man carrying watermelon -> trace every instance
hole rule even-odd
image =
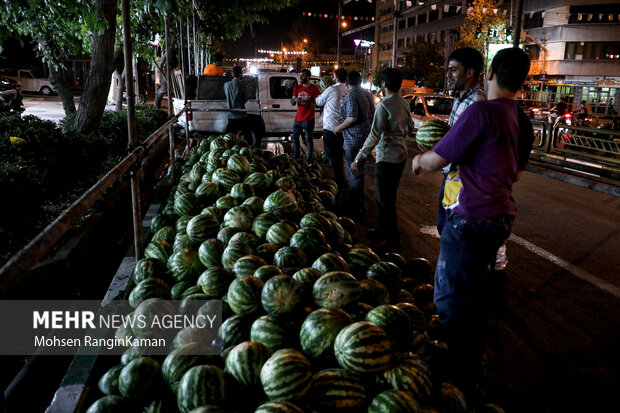
[[[374,115],[375,105],[373,96],[366,90],[361,87],[362,80],[360,72],[352,71],[347,74],[346,82],[349,90],[340,108],[340,113],[343,121],[332,129],[335,134],[343,132],[347,176],[351,192],[349,203],[349,211],[353,218],[360,218],[366,213],[366,201],[364,191],[364,173],[363,162],[358,163],[355,173],[350,168],[370,131]]]
[[[448,345],[449,369],[447,381],[457,385],[475,404],[484,348],[487,317],[487,292],[486,277],[497,250],[509,236],[516,213],[516,208],[512,193],[512,186],[517,180],[533,144],[531,129],[521,130],[523,124],[515,97],[527,75],[530,65],[528,56],[517,47],[500,50],[492,61],[488,76],[488,100],[474,103],[465,110],[446,135],[429,151],[415,157],[412,162],[412,169],[417,175],[421,170],[436,171],[451,163],[457,165],[462,186],[457,198],[457,205],[449,211],[440,239],[440,251],[435,273],[434,299],[442,325],[443,338]]]
[[[386,241],[382,246],[385,250],[400,250],[400,240],[396,212],[396,197],[399,184],[407,159],[407,137],[415,128],[408,104],[399,93],[403,78],[401,72],[394,68],[386,68],[382,74],[382,85],[386,96],[376,107],[370,133],[359,151],[350,167],[353,173],[357,173],[359,164],[364,162],[376,145],[375,199],[379,212],[377,229],[369,230],[368,237],[376,241]]]

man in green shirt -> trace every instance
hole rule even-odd
[[[379,211],[378,228],[369,230],[368,238],[374,241],[387,241],[383,245],[385,250],[400,250],[400,243],[395,206],[397,190],[407,158],[407,147],[406,138],[414,129],[414,124],[411,117],[409,105],[398,92],[401,86],[403,77],[400,71],[394,68],[389,68],[384,70],[382,74],[383,78],[382,85],[385,90],[386,97],[377,105],[374,115],[371,131],[351,166],[351,170],[355,173],[358,167],[358,163],[368,157],[376,145],[375,198]]]

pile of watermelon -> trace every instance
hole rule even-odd
[[[128,298],[135,314],[171,313],[169,299],[203,303],[196,313],[209,312],[221,305],[224,320],[216,338],[185,328],[178,332],[167,357],[149,356],[149,349],[130,347],[97,384],[104,395],[88,409],[88,413],[119,411],[178,412],[184,413],[229,412],[292,413],[309,412],[467,412],[465,397],[455,386],[435,381],[431,373],[433,354],[442,347],[428,337],[437,321],[432,302],[431,266],[424,258],[408,261],[396,253],[380,257],[367,246],[353,244],[354,221],[328,211],[334,204],[338,188],[332,179],[324,178],[320,165],[246,146],[245,141],[231,134],[206,139],[190,151],[179,181],[162,210],[151,222],[152,238],[132,275],[136,285]],[[221,343],[221,355],[204,355],[198,350]],[[116,337],[142,333],[120,328]]]

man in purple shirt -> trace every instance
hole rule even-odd
[[[435,172],[449,163],[457,165],[462,186],[457,198],[457,205],[450,211],[441,235],[439,259],[436,266],[434,300],[438,310],[445,340],[448,346],[450,372],[448,380],[463,390],[469,401],[476,396],[476,386],[479,379],[482,356],[484,351],[487,316],[487,295],[486,276],[497,250],[509,236],[516,213],[516,207],[512,195],[512,186],[518,179],[524,157],[531,149],[532,141],[527,133],[520,132],[520,117],[515,97],[529,70],[530,62],[526,54],[516,47],[499,51],[492,61],[488,76],[488,100],[477,102],[468,107],[444,137],[433,149],[413,158],[412,169],[417,175],[421,169]]]

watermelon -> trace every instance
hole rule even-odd
[[[361,302],[356,302],[350,304],[343,309],[352,317],[354,321],[365,321],[368,312],[373,309],[373,306],[367,303]]]
[[[187,289],[192,287],[195,283],[185,280],[187,281],[181,281],[174,284],[170,291],[171,298],[174,300],[181,300],[183,294]]]
[[[283,222],[277,222],[270,227],[266,233],[266,240],[270,243],[281,245],[288,245],[292,236],[295,234],[295,230],[290,224]]]
[[[294,197],[290,192],[280,189],[279,189],[268,195],[263,206],[264,212],[270,213],[280,217],[286,216],[294,212],[299,208]]]
[[[315,227],[307,227],[305,228],[300,228],[291,238],[289,242],[290,246],[300,248],[305,254],[306,258],[313,261],[327,250],[327,243],[322,231]]]
[[[331,252],[327,252],[318,257],[313,263],[311,267],[319,270],[323,274],[334,271],[339,271],[350,272],[349,266],[345,260],[339,255]]]
[[[184,249],[188,249],[195,250],[201,244],[193,242],[188,235],[178,233],[175,237],[172,252],[175,253],[179,251]]]
[[[198,256],[201,263],[207,268],[221,265],[221,256],[226,246],[223,242],[215,238],[211,238],[203,242],[200,246],[198,250]]]
[[[253,255],[248,255],[238,259],[233,266],[232,270],[236,277],[241,277],[247,275],[254,275],[254,272],[260,267],[266,265],[266,262],[261,258],[257,256]]]
[[[235,198],[240,202],[242,202],[254,196],[255,194],[253,187],[251,185],[243,183],[237,183],[232,187],[230,191],[230,195]],[[262,212],[262,205],[260,209],[258,212]]]
[[[219,229],[219,222],[214,216],[207,214],[200,214],[193,217],[188,223],[186,229],[187,235],[192,242],[199,244],[208,239],[216,236]]]
[[[251,232],[237,232],[231,237],[229,241],[229,245],[235,243],[240,243],[248,246],[252,249],[258,246],[261,241]]]
[[[129,399],[116,395],[107,395],[97,400],[87,409],[86,413],[102,413],[117,412],[126,411],[131,408],[131,402]]]
[[[202,183],[197,187],[195,191],[195,195],[199,202],[203,206],[208,206],[213,204],[217,200],[219,191],[219,186],[213,182],[208,181]]]
[[[219,405],[226,399],[228,391],[228,381],[223,370],[213,365],[201,365],[190,368],[183,376],[178,386],[177,399],[179,409],[181,413],[188,413],[192,410],[199,407],[211,404]]]
[[[322,275],[320,271],[314,268],[302,268],[294,273],[293,276],[294,279],[301,283],[303,291],[304,300],[310,302],[312,299],[312,292],[314,283],[319,279]]]
[[[304,410],[303,410],[294,404],[289,402],[281,401],[277,402],[272,401],[261,404],[253,413],[304,413]]]
[[[238,203],[237,199],[229,195],[224,195],[216,200],[215,206],[219,208],[224,210],[228,210],[233,207],[238,205]]]
[[[279,219],[275,216],[271,214],[265,213],[261,213],[254,218],[252,226],[252,230],[255,235],[261,239],[265,239],[267,233],[271,226],[279,222]],[[284,246],[288,241],[283,243]]]
[[[334,271],[323,275],[316,281],[313,287],[313,297],[316,304],[321,307],[326,308],[333,308],[345,306],[358,300],[361,295],[361,288],[358,281],[350,274],[342,271]]]
[[[227,162],[227,168],[232,171],[237,173],[240,176],[247,176],[250,171],[250,162],[242,155],[238,154],[234,154],[230,156]]]
[[[174,210],[177,215],[182,216],[191,216],[195,215],[200,211],[201,207],[200,203],[197,197],[193,193],[189,192],[180,195],[175,199],[174,204]]]
[[[257,196],[249,196],[243,201],[242,206],[245,206],[249,207],[252,212],[252,216],[256,216],[262,213],[263,209],[264,200],[261,198]]]
[[[388,368],[391,358],[391,348],[389,339],[381,328],[370,322],[364,321],[354,323],[343,328],[338,334],[334,343],[334,352],[337,360],[341,367],[351,372],[362,374],[375,373],[383,371]]]
[[[153,234],[157,233],[160,229],[172,224],[173,222],[170,218],[170,217],[162,213],[160,213],[153,216],[150,221],[150,225],[149,229]]]
[[[225,371],[231,374],[239,383],[250,386],[260,385],[260,373],[263,366],[270,356],[270,352],[268,348],[261,343],[255,342],[248,342],[246,341],[235,346],[230,352],[225,362]]]
[[[253,252],[252,248],[248,245],[244,243],[239,242],[235,242],[229,244],[225,249],[223,253],[221,258],[223,266],[228,269],[232,269],[236,261],[240,258],[247,255],[251,255]]]
[[[381,283],[386,287],[389,294],[392,299],[395,299],[400,289],[401,281],[401,272],[397,265],[393,263],[384,261],[371,265],[366,272],[366,276],[368,279],[375,280]]]
[[[151,242],[146,246],[144,253],[144,257],[156,259],[160,261],[165,264],[167,263],[168,259],[172,253],[172,244],[164,240]]]
[[[425,332],[427,325],[426,318],[423,311],[419,309],[416,305],[409,303],[399,303],[395,305],[405,312],[408,316],[410,320],[412,331],[417,332]]]
[[[366,320],[371,322],[382,328],[390,339],[392,352],[409,351],[413,338],[413,334],[408,315],[404,311],[393,305],[380,305],[370,311],[366,316]]]
[[[140,357],[133,360],[123,367],[120,373],[118,381],[118,386],[120,394],[125,397],[144,400],[150,400],[149,398],[161,390],[163,382],[161,372],[161,363],[150,357]]]
[[[219,331],[219,335],[222,341],[222,346],[225,348],[239,344],[250,339],[250,329],[254,319],[254,315],[239,315],[235,314],[224,321],[220,327]]]
[[[417,401],[409,394],[407,392],[395,390],[386,390],[375,396],[368,408],[368,413],[422,413],[422,410]]]
[[[198,278],[197,283],[202,289],[203,292],[208,296],[213,298],[222,296],[227,293],[230,283],[236,278],[233,272],[222,267],[215,266],[206,269]]]
[[[136,284],[148,278],[158,278],[164,280],[169,279],[168,270],[165,264],[161,261],[157,259],[151,258],[143,258],[137,262],[132,274],[132,278]]]
[[[465,397],[461,391],[455,386],[449,383],[443,382],[439,392],[439,398],[438,407],[441,412],[450,413],[467,413],[468,411]]]
[[[174,242],[175,237],[177,232],[175,227],[171,226],[167,226],[158,230],[153,236],[151,240],[153,241],[157,241],[164,240],[168,242]]]
[[[374,264],[381,262],[380,258],[368,247],[361,248],[351,248],[346,254],[346,260],[348,263],[352,273],[356,278],[360,279],[364,278],[368,268]]]
[[[218,343],[213,343],[217,338],[217,332],[209,328],[201,328],[197,326],[188,325],[188,326],[178,331],[173,340],[171,348],[176,349],[191,343],[197,343],[201,344],[205,354],[219,354],[221,347]]]
[[[256,254],[265,260],[268,264],[273,263],[273,259],[276,253],[279,249],[281,247],[277,244],[269,243],[265,243],[260,245],[256,249]]]
[[[175,224],[176,232],[177,230],[177,235],[180,234],[186,234],[186,229],[188,222],[192,219],[194,215],[186,215],[178,218]]]
[[[226,212],[224,216],[223,225],[226,227],[237,228],[241,231],[248,231],[252,228],[253,218],[253,214],[251,209],[247,206],[235,206]]]
[[[297,268],[297,269],[305,267],[307,263],[306,257],[304,253],[300,248],[292,246],[286,246],[279,249],[275,254],[273,260],[273,264],[279,267],[284,270],[290,268]]]
[[[450,127],[448,123],[444,121],[437,119],[430,119],[423,124],[416,132],[416,142],[421,145],[431,148],[449,131]]]
[[[316,411],[333,411],[337,410],[362,411],[366,400],[366,391],[361,378],[342,369],[327,369],[318,373],[313,376],[310,384],[310,388],[306,397],[309,402],[311,408]]]
[[[225,228],[221,228],[216,237],[217,239],[223,243],[223,244],[228,245],[230,240],[236,233],[242,231],[238,228],[232,227],[223,227]]]
[[[151,298],[157,298],[170,299],[170,289],[167,283],[158,278],[147,278],[136,285],[132,290],[129,296],[129,303],[134,309],[142,302]]]
[[[333,78],[330,76],[326,75],[326,76],[321,77],[319,84],[319,88],[320,92],[322,92],[334,84]]]
[[[282,274],[282,272],[279,267],[272,265],[263,265],[255,270],[253,276],[265,282],[274,276]]]
[[[359,281],[362,292],[360,300],[373,306],[377,306],[390,303],[390,296],[386,287],[381,283],[375,280],[367,279]]]
[[[296,327],[282,317],[274,317],[265,315],[256,319],[251,326],[250,335],[251,342],[259,342],[265,345],[271,352],[288,347],[292,347],[296,344],[294,338],[296,334]]]
[[[325,234],[330,234],[332,224],[331,224],[330,220],[321,214],[315,212],[311,212],[304,215],[300,221],[300,228],[306,228],[313,227],[318,229]]]
[[[233,186],[237,183],[241,182],[241,178],[239,174],[228,169],[224,168],[219,168],[214,171],[212,176],[213,182],[219,185],[229,192]]]
[[[395,365],[383,373],[383,377],[386,381],[393,389],[405,391],[421,402],[423,402],[431,395],[431,385],[430,370],[428,366],[422,359],[415,355],[411,354],[407,354],[402,356]]]
[[[302,285],[298,281],[287,275],[277,275],[265,282],[261,295],[261,301],[263,308],[269,315],[276,316],[280,316],[294,314],[299,312],[303,309],[302,300]]]
[[[201,214],[212,215],[215,219],[216,217],[217,221],[221,223],[223,220],[224,215],[227,209],[220,208],[216,206],[208,206],[201,211]]]
[[[153,324],[152,320],[157,319],[162,320],[163,317],[167,317],[176,313],[174,307],[171,302],[165,299],[155,297],[144,300],[138,305],[133,313],[136,322],[134,324],[132,328],[134,334],[139,337],[145,336],[149,334],[167,332],[165,328]]]
[[[299,334],[300,342],[302,350],[307,356],[313,360],[323,360],[325,361],[334,359],[333,346],[338,333],[346,326],[353,323],[353,318],[340,308],[328,309],[323,308],[314,311],[307,316],[301,327]]]
[[[301,399],[309,389],[312,375],[310,362],[299,351],[292,349],[282,349],[277,351],[266,361],[261,370],[260,375],[260,379],[263,386],[263,390],[270,400],[281,401],[293,401]]]
[[[118,364],[107,371],[101,378],[98,382],[98,387],[103,394],[108,395],[120,395],[118,384],[121,371],[125,366],[122,364]]]
[[[234,280],[229,287],[227,297],[231,310],[237,314],[244,315],[255,313],[261,311],[261,292],[264,285],[264,282],[252,276],[244,276]]]
[[[205,268],[198,257],[198,251],[187,249],[183,249],[172,254],[168,260],[168,267],[171,272],[173,277],[178,281],[186,280],[195,282],[200,274]]]
[[[415,287],[412,292],[415,302],[416,306],[420,308],[424,308],[433,302],[434,293],[434,289],[433,285],[427,284],[420,284]]]
[[[201,354],[201,349],[202,345],[199,343],[190,343],[173,350],[167,355],[162,364],[161,370],[163,378],[165,382],[173,392],[177,393],[178,385],[186,371],[195,366],[207,364],[210,358]]]
[[[264,194],[268,190],[269,186],[269,181],[264,173],[260,172],[253,172],[245,178],[244,183],[252,186],[255,193],[260,194]]]
[[[321,204],[328,208],[332,208],[336,203],[336,196],[330,191],[325,190],[321,190],[318,195],[321,201]]]

